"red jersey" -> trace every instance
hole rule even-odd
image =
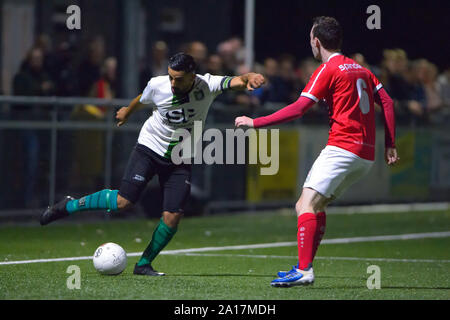
[[[374,95],[382,86],[378,79],[367,69],[361,66],[351,59],[339,53],[335,53],[313,73],[309,82],[300,96],[308,97],[316,102],[324,98],[329,108],[330,131],[327,144],[339,147],[349,151],[367,160],[374,160],[375,154],[375,122]]]

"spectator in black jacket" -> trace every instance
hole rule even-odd
[[[29,129],[23,129],[19,131],[19,150],[17,150],[21,156],[17,158],[23,160],[18,164],[21,168],[15,178],[21,181],[17,184],[20,188],[23,197],[22,202],[26,207],[31,207],[34,199],[34,190],[38,180],[39,165],[40,155],[45,156],[49,153],[42,150],[43,146],[48,145],[46,137],[42,133],[37,130]],[[13,84],[13,94],[24,96],[43,96],[52,94],[54,86],[50,79],[50,77],[44,68],[44,55],[42,49],[34,47],[29,52],[18,74],[14,77]],[[49,116],[49,112],[48,107],[36,105],[16,105],[12,107],[11,116],[13,120],[47,120]],[[48,161],[43,161],[43,163],[48,163]]]

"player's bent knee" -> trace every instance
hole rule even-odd
[[[295,206],[297,217],[305,213],[317,213],[325,210],[326,206],[328,205],[332,198],[327,198],[323,195],[313,189],[307,188],[303,188],[302,194],[300,198],[297,202]]]
[[[174,212],[164,211],[163,214],[163,220],[166,225],[170,227],[176,227],[181,219],[183,215],[183,214],[178,212]]]
[[[301,199],[296,203],[295,208],[297,215],[298,216],[299,216],[306,213],[316,213],[324,211],[329,202],[329,201],[324,202],[320,201],[315,202],[313,201],[308,201],[304,199]]]
[[[311,203],[304,201],[300,200],[296,203],[295,208],[297,215],[298,216],[299,216],[305,213],[314,213],[314,208]]]

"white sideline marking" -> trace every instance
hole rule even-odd
[[[22,264],[38,263],[51,262],[71,261],[86,260],[92,259],[94,257],[92,256],[82,256],[78,257],[58,258],[44,259],[24,260],[16,261],[12,261],[0,262],[0,265]]]
[[[341,244],[361,242],[383,241],[398,240],[425,239],[423,238],[441,238],[450,237],[450,231],[444,232],[420,233],[409,234],[360,237],[345,238],[327,239],[321,240],[321,244]],[[216,247],[208,247],[171,250],[162,251],[160,254],[168,254],[166,255],[206,252],[211,251],[234,250],[254,249],[263,248],[283,247],[292,246],[296,246],[298,242],[278,242],[274,243],[268,243],[245,245],[239,245]],[[30,260],[10,261],[0,262],[0,265],[27,264],[33,263],[54,262],[67,261],[88,260],[92,259],[92,256],[82,256],[80,257],[57,258],[47,259],[38,259]],[[142,252],[136,252],[127,254],[128,257],[141,256]]]
[[[378,241],[401,240],[410,240],[414,239],[435,238],[444,238],[450,236],[450,230],[445,232],[420,233],[409,234],[395,235],[374,236],[364,237],[343,238],[339,239],[325,239],[321,241],[321,244],[340,244],[344,243],[367,242]]]
[[[343,257],[326,257],[318,256],[314,259],[323,260],[329,260],[368,261],[393,262],[407,262],[430,263],[450,263],[450,260],[444,260],[422,259],[410,259],[388,258],[377,258]],[[298,259],[298,256],[289,256],[267,255],[256,255],[234,254],[219,254],[197,253],[186,253],[181,255],[191,256],[220,257],[234,257],[253,258],[257,258],[268,259],[266,258],[275,259]]]
[[[421,211],[427,211],[450,210],[450,202],[438,202],[436,203],[418,203],[396,204],[381,204],[371,205],[349,206],[331,206],[326,209],[327,214],[361,214],[384,213],[405,213]]]

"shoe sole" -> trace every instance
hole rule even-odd
[[[295,282],[288,282],[280,283],[282,282],[275,283],[271,283],[271,286],[274,287],[285,287],[302,286],[307,286],[312,285],[314,284],[314,280],[308,280],[310,281],[306,281],[300,282],[301,281]]]
[[[133,271],[133,275],[137,275],[148,276],[165,276],[165,274],[163,273],[151,274],[135,273]]]

